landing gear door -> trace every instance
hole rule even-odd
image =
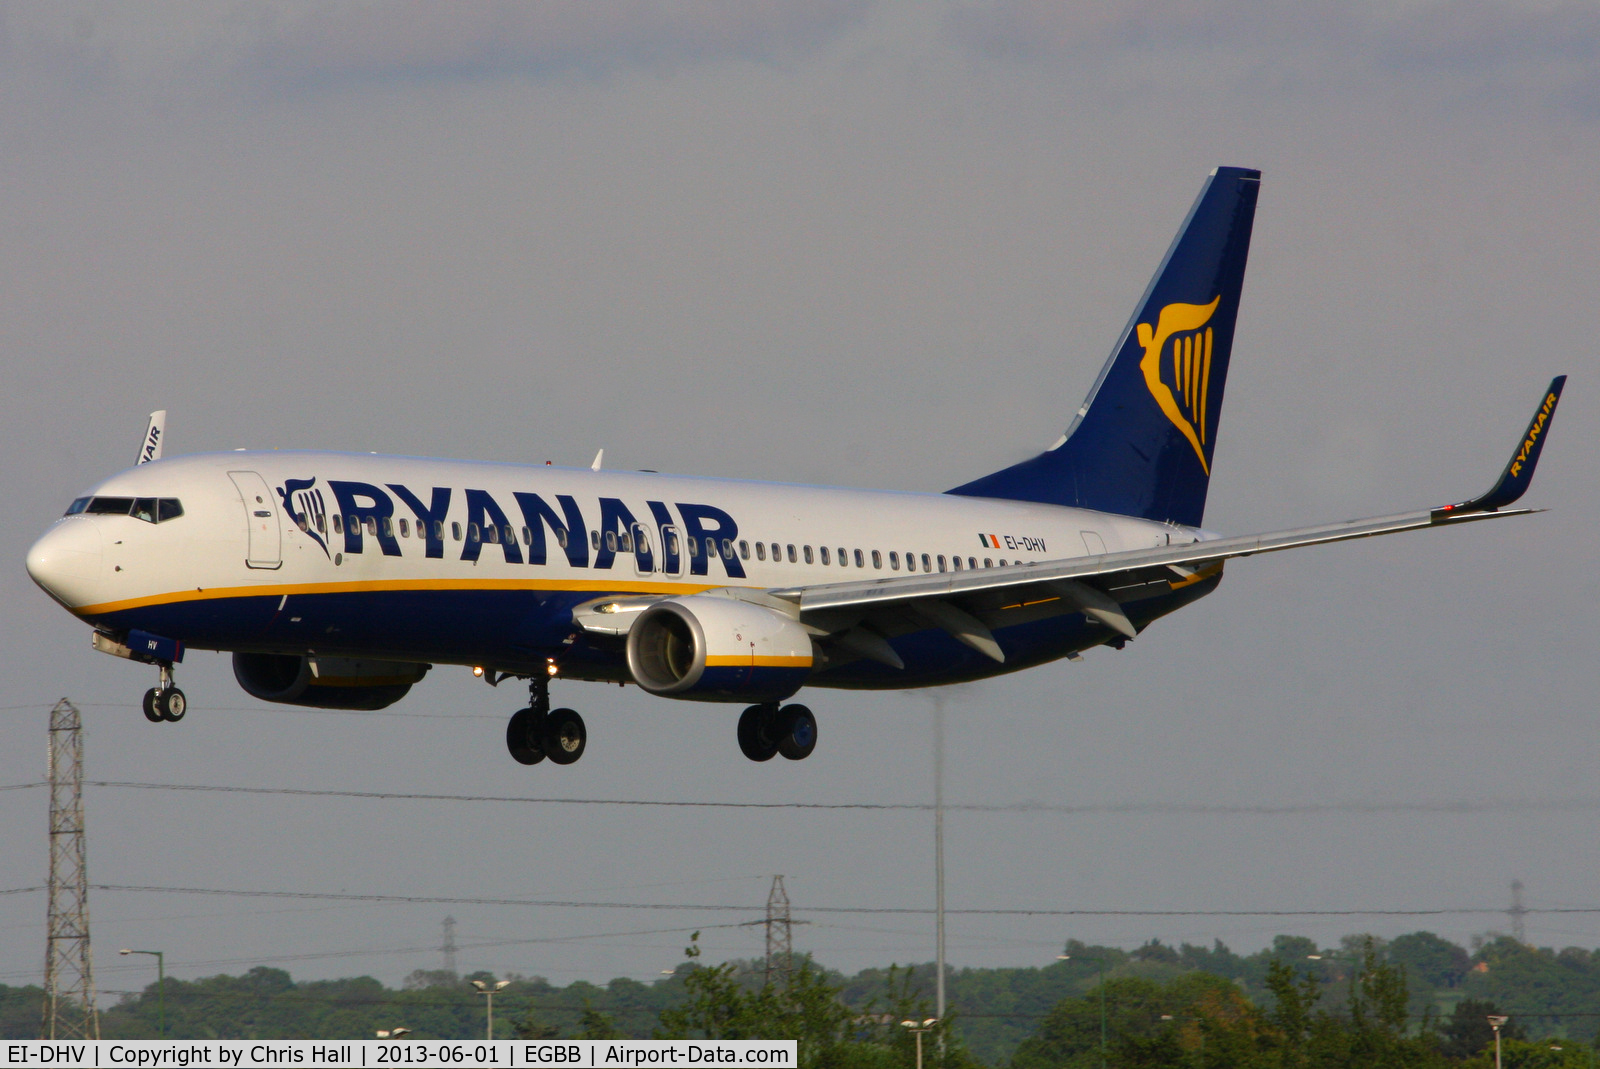
[[[282,563],[279,511],[273,493],[263,478],[253,471],[233,471],[228,474],[240,495],[247,521],[248,543],[246,563],[248,567],[258,569],[279,569]]]

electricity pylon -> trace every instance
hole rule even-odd
[[[45,972],[44,1039],[100,1039],[92,971],[87,895],[86,848],[83,800],[83,749],[80,711],[63,697],[51,710],[48,752],[48,779],[50,791],[47,954]]]

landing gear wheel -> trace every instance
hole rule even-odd
[[[161,704],[161,692],[152,687],[144,696],[142,706],[144,715],[150,722],[159,723],[164,720]]]
[[[545,753],[554,764],[566,765],[576,762],[584,753],[586,746],[586,728],[582,719],[574,710],[562,708],[551,711],[545,719],[542,732]]]
[[[514,760],[524,765],[534,765],[543,760],[546,755],[542,743],[541,719],[531,707],[514,712],[508,723],[506,733],[507,748]]]
[[[777,722],[779,729],[776,733],[776,751],[787,759],[799,761],[807,757],[814,751],[818,736],[817,724],[814,716],[805,705],[796,704],[785,707],[778,713]]]
[[[737,736],[741,752],[749,759],[756,762],[769,761],[778,751],[778,743],[774,736],[773,726],[778,714],[778,706],[771,704],[750,706],[741,715],[738,723]]]
[[[174,723],[182,720],[186,712],[186,698],[182,691],[176,688],[169,688],[158,697],[157,701],[163,720]]]

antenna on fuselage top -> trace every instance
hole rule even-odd
[[[595,458],[591,466],[591,471],[600,471],[602,466],[604,451],[602,447],[597,453]]]
[[[136,461],[136,466],[161,459],[163,446],[165,424],[167,414],[166,410],[159,410],[150,414]]]

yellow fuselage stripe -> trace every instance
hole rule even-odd
[[[725,584],[653,582],[621,579],[610,582],[590,580],[449,579],[386,579],[308,584],[290,584],[201,588],[78,607],[71,611],[81,616],[100,615],[151,606],[222,599],[353,593],[417,591],[568,591],[627,594],[696,594]]]

